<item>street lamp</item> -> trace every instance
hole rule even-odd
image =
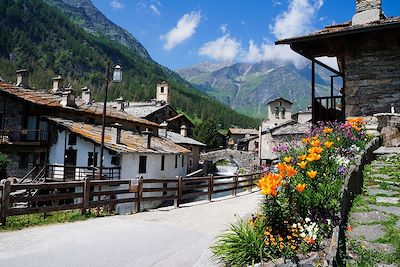
[[[106,66],[105,83],[106,81],[105,92],[104,101],[103,105],[102,124],[101,142],[100,155],[100,162],[99,179],[103,178],[102,177],[103,169],[103,165],[104,143],[105,136],[106,114],[107,103],[108,93],[108,88],[110,80],[110,62],[108,61]],[[113,69],[113,77],[112,81],[116,83],[118,83],[122,82],[122,69],[120,65],[116,65]]]

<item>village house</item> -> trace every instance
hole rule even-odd
[[[102,105],[93,105],[89,88],[83,88],[81,99],[76,98],[73,88],[64,88],[61,77],[54,78],[52,88],[47,92],[29,89],[28,72],[20,69],[17,73],[17,81],[16,85],[0,81],[0,117],[1,121],[0,144],[1,152],[8,154],[11,160],[7,170],[8,175],[22,178],[37,166],[46,166],[45,175],[55,179],[81,179],[87,177],[96,177],[100,160],[99,156],[101,137]],[[156,123],[119,111],[107,109],[105,139],[104,170],[102,179],[131,179],[140,176],[147,178],[158,178],[182,176],[186,176],[188,150],[159,135],[158,130],[160,126]],[[29,174],[33,177],[38,173],[39,169]]]
[[[396,110],[400,110],[400,17],[387,17],[382,13],[382,0],[356,0],[356,13],[350,21],[339,24],[327,26],[323,29],[306,35],[277,41],[276,44],[290,45],[291,49],[308,59],[312,61],[312,120],[314,124],[320,120],[343,120],[347,116],[371,116],[377,113],[390,112],[392,108]],[[342,78],[344,87],[338,95],[331,90],[330,96],[315,97],[315,69],[317,64],[331,71],[337,76]],[[321,62],[318,57],[336,57],[339,70],[334,69]]]
[[[171,106],[172,96],[172,88],[164,81],[156,85],[156,98],[151,100],[150,102],[127,102],[121,97],[114,102],[110,102],[107,104],[116,110],[125,112],[132,115],[160,124],[164,122],[168,122],[168,130],[176,133],[180,133],[182,125],[186,125],[188,136],[192,136],[194,125],[184,114],[180,114]]]
[[[251,129],[233,128],[229,128],[228,131],[228,146],[232,149],[238,149],[238,147],[239,141],[243,139],[243,138],[247,138],[251,137],[258,136],[258,132],[257,129]]]

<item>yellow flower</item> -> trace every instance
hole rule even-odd
[[[297,163],[298,167],[299,165],[301,169],[305,169],[305,168],[307,164],[307,162],[306,161],[302,161],[299,163]]]
[[[312,179],[314,179],[316,177],[317,173],[317,171],[314,171],[312,170],[307,172],[307,176]]]
[[[334,129],[327,127],[325,128],[324,128],[323,132],[324,134],[328,134],[334,131],[332,130]]]
[[[278,238],[279,241],[283,241],[283,239],[280,235]]]
[[[327,142],[324,142],[325,147],[329,149],[330,148],[332,147],[333,143],[334,142],[329,141],[325,141]]]
[[[302,138],[301,140],[304,144],[308,144],[310,140],[310,138]]]
[[[299,184],[296,186],[296,190],[301,193],[302,192],[303,192],[306,186],[306,184]]]
[[[308,152],[311,154],[314,153],[318,154],[322,153],[323,150],[324,149],[318,146],[317,147],[313,147],[309,148]]]
[[[284,157],[284,161],[287,163],[290,163],[292,159],[292,157],[288,156],[286,157]]]
[[[281,177],[279,174],[273,173],[267,173],[263,178],[258,181],[257,185],[261,190],[261,194],[265,195],[269,195],[276,196],[277,194],[277,187],[278,187],[282,184]]]
[[[320,146],[321,143],[319,139],[315,139],[317,140],[314,140],[310,142],[311,146],[316,147]]]
[[[308,154],[306,154],[298,156],[298,158],[300,161],[304,161],[306,159],[307,155]]]

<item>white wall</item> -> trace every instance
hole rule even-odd
[[[268,118],[267,120],[272,123],[276,123],[279,124],[286,121],[290,121],[292,113],[291,112],[291,105],[290,103],[283,100],[278,100],[270,103],[269,102],[268,109]],[[285,118],[283,118],[281,117],[281,113],[279,113],[279,118],[276,118],[275,115],[275,111],[276,107],[282,108],[281,107],[285,108]]]

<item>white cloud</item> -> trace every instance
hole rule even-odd
[[[248,62],[254,62],[261,61],[262,59],[262,55],[260,50],[255,43],[254,40],[250,40],[249,43],[249,48],[247,53],[245,53],[245,61]]]
[[[323,5],[323,0],[291,0],[287,11],[285,11],[274,19],[274,24],[269,26],[276,38],[281,39],[295,36],[307,33],[311,31],[313,27],[313,22],[316,14]]]
[[[151,12],[155,15],[157,16],[161,16],[161,13],[156,4],[151,4],[149,7]]]
[[[222,24],[220,27],[220,31],[224,34],[228,31],[228,24]]]
[[[213,41],[208,42],[203,45],[199,50],[199,55],[207,56],[213,59],[217,60],[230,61],[236,58],[240,54],[241,50],[241,43],[227,34]]]
[[[111,7],[115,10],[122,9],[125,7],[123,3],[117,0],[114,0],[110,2]]]
[[[338,66],[337,59],[336,57],[328,57],[324,56],[326,57],[322,57],[316,58],[316,59],[329,66],[336,70],[339,70]]]
[[[278,0],[274,0],[272,1],[273,7],[280,6],[282,5],[282,2]]]
[[[192,36],[196,32],[196,28],[197,28],[201,20],[201,16],[200,11],[193,11],[190,13],[186,14],[178,21],[176,26],[164,35],[160,35],[160,39],[166,41],[165,46],[164,44],[164,49],[169,50],[173,48],[177,45],[181,43]]]

